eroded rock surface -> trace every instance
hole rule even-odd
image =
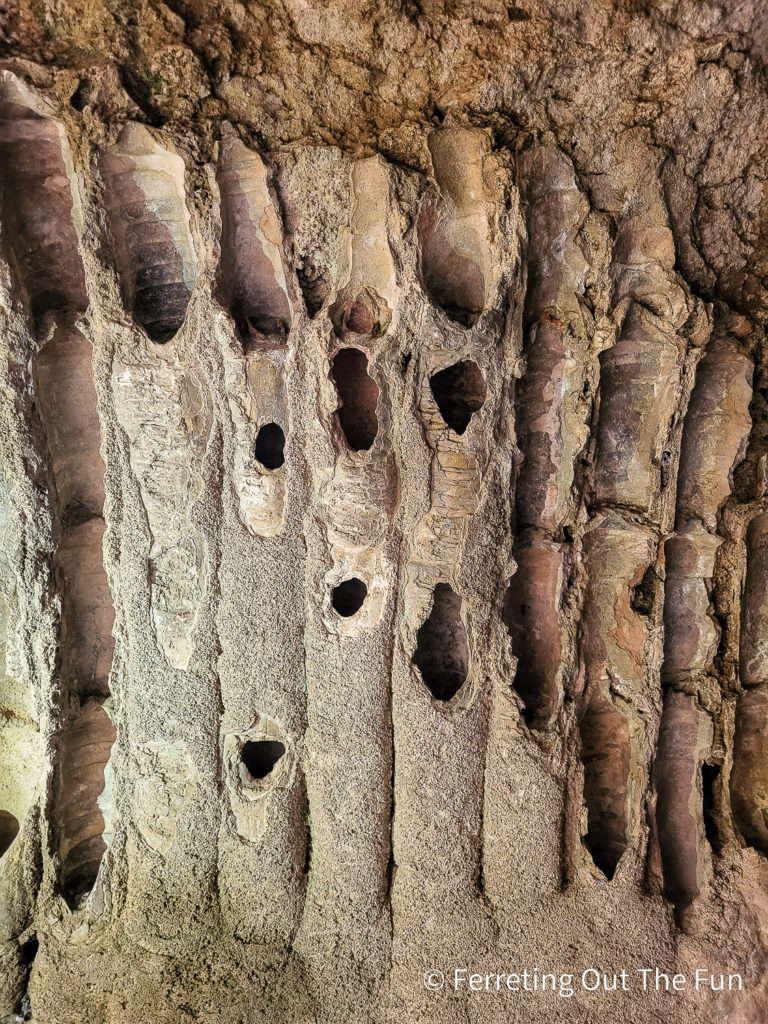
[[[0,1018],[60,1024],[539,1021],[611,1020],[751,1024],[768,1015],[768,527],[765,327],[768,323],[766,13],[758,3],[579,4],[284,0],[261,4],[36,4],[21,0],[0,17]],[[427,990],[425,971],[630,971],[740,973],[741,990],[547,995]]]

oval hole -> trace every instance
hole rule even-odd
[[[275,423],[268,423],[261,427],[257,436],[255,448],[255,457],[264,467],[270,470],[279,469],[285,462],[284,454],[285,436],[281,427]]]
[[[361,607],[368,593],[368,589],[365,583],[357,578],[351,578],[342,582],[332,589],[332,605],[339,615],[346,617],[354,615]]]
[[[339,350],[333,360],[331,374],[341,403],[337,411],[339,422],[348,444],[354,451],[367,450],[371,448],[378,432],[378,422],[376,413],[379,391],[377,384],[367,372],[368,360],[364,353],[355,348],[344,348]]]
[[[0,857],[4,855],[15,839],[18,834],[20,828],[18,819],[14,815],[9,812],[0,810]]]
[[[484,404],[487,394],[487,389],[482,373],[476,363],[470,360],[463,360],[430,376],[430,386],[441,415],[448,426],[458,434],[464,433],[472,417]]]
[[[271,773],[274,767],[286,752],[283,742],[271,740],[261,740],[259,741],[247,741],[242,748],[241,756],[242,762],[253,779],[264,779]]]
[[[431,613],[417,633],[417,645],[413,660],[419,670],[426,685],[437,700],[450,701],[466,681],[469,661],[469,649],[466,631],[461,618],[462,598],[454,592],[448,584],[440,583],[435,588]]]

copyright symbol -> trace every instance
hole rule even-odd
[[[444,981],[445,981],[443,973],[438,970],[430,970],[424,973],[423,982],[425,988],[432,991],[440,991],[444,986]]]

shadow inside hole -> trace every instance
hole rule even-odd
[[[284,455],[285,435],[281,427],[275,423],[268,423],[261,427],[257,436],[255,448],[255,457],[265,468],[272,470],[280,468],[284,463],[285,459]]]
[[[703,808],[703,819],[706,837],[714,852],[720,854],[722,847],[716,817],[717,806],[716,791],[716,785],[721,769],[719,765],[713,765],[705,762],[701,766],[702,778]]]
[[[77,111],[82,112],[86,107],[90,101],[95,91],[93,83],[87,78],[80,81],[76,90],[70,97],[70,105]]]
[[[6,811],[0,810],[0,857],[7,851],[17,836],[20,828],[18,819],[12,814]]]
[[[441,415],[448,426],[458,434],[464,434],[472,417],[484,404],[487,394],[486,384],[480,369],[474,361],[463,360],[430,376],[430,387]]]
[[[254,779],[264,779],[270,774],[277,763],[283,757],[286,748],[282,742],[271,740],[261,740],[257,741],[247,741],[242,748],[241,755],[242,762],[250,775]]]
[[[368,593],[368,588],[362,580],[355,578],[351,578],[342,582],[332,589],[332,604],[337,613],[344,617],[352,616],[360,609]]]
[[[36,937],[32,937],[22,944],[20,951],[22,960],[25,965],[31,965],[34,961],[37,955],[39,948],[39,942]]]
[[[378,431],[378,422],[376,413],[379,391],[377,384],[368,373],[368,360],[364,353],[357,348],[340,348],[332,362],[331,373],[340,401],[340,405],[337,412],[339,422],[348,444],[354,451],[369,450],[373,444]]]
[[[439,701],[450,701],[466,681],[469,663],[469,649],[466,631],[461,618],[462,598],[454,592],[448,584],[440,583],[435,588],[431,613],[417,633],[417,645],[413,660],[433,696]]]
[[[645,571],[640,583],[635,586],[632,591],[630,601],[631,608],[639,614],[649,616],[653,613],[658,587],[658,581],[653,563]]]

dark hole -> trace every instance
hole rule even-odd
[[[379,427],[376,412],[379,391],[376,383],[367,372],[368,360],[364,353],[355,348],[342,348],[334,357],[331,372],[341,403],[337,413],[340,425],[350,447],[357,451],[371,449]]]
[[[77,89],[70,98],[70,104],[76,111],[83,111],[89,102],[93,91],[93,86],[90,80],[84,78],[79,84]]]
[[[636,613],[647,616],[652,615],[658,583],[654,566],[650,565],[646,570],[640,582],[633,589],[630,601],[631,607]]]
[[[38,329],[43,329],[45,320],[47,314],[69,309],[70,304],[69,297],[56,287],[37,292],[31,299],[31,307]]]
[[[28,965],[32,964],[38,952],[39,946],[39,942],[36,937],[32,937],[22,944],[21,949],[21,956],[24,963]]]
[[[356,613],[361,607],[367,595],[367,586],[361,579],[353,578],[342,582],[333,589],[332,596],[332,605],[339,615],[348,617]]]
[[[474,413],[480,409],[485,402],[487,391],[484,379],[478,365],[470,360],[464,360],[432,375],[430,379],[430,386],[441,415],[450,428],[458,434],[464,433]]]
[[[284,454],[285,436],[283,431],[277,423],[268,423],[261,427],[257,436],[255,448],[255,458],[266,468],[272,470],[280,468],[284,463]]]
[[[720,766],[703,763],[702,767],[703,817],[706,837],[715,853],[719,853],[722,846],[715,816],[716,808],[715,786],[721,770]]]
[[[9,812],[0,810],[0,857],[4,854],[13,842],[18,834],[19,830],[19,823],[17,818]]]
[[[401,369],[404,376],[406,374],[412,358],[412,355],[409,351],[402,356],[401,361]]]
[[[157,344],[164,345],[173,339],[177,333],[177,329],[173,328],[158,327],[152,326],[146,326],[146,330],[151,340]]]
[[[268,776],[276,764],[285,753],[285,747],[282,742],[270,740],[263,740],[246,742],[242,749],[241,756],[242,762],[253,779],[262,779]]]
[[[417,645],[413,660],[420,671],[425,683],[435,698],[441,701],[450,701],[467,679],[469,656],[467,635],[461,617],[462,598],[454,592],[448,584],[440,583],[435,588],[431,613],[419,630],[417,636]]]

